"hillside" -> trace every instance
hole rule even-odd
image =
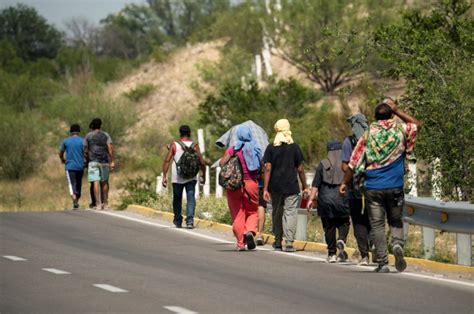
[[[196,108],[203,96],[196,93],[192,87],[192,83],[201,81],[199,74],[198,65],[206,61],[217,62],[221,56],[220,52],[224,45],[224,40],[205,43],[200,43],[180,49],[171,54],[166,61],[159,63],[152,61],[144,64],[123,79],[108,85],[107,92],[111,97],[119,97],[141,85],[150,84],[154,86],[153,91],[144,99],[137,103],[137,107],[139,114],[139,120],[137,124],[128,134],[128,139],[132,139],[138,134],[140,129],[152,126],[167,134],[170,126],[174,124],[183,113],[189,112],[189,108]],[[317,89],[318,86],[306,78],[304,74],[291,64],[277,57],[272,56],[272,65],[275,76],[279,79],[286,79],[294,77],[304,84]],[[353,112],[358,112],[360,103],[364,100],[364,95],[356,92],[348,97],[349,108]],[[390,87],[387,94],[398,98],[403,92],[404,86],[402,82],[386,82]],[[335,110],[340,111],[340,101],[337,96],[323,98],[336,104]],[[355,81],[350,84],[358,83]]]
[[[171,55],[167,61],[161,63],[153,62],[149,62],[143,65],[122,80],[113,83],[108,86],[108,93],[113,97],[118,97],[125,93],[130,91],[139,86],[145,84],[151,84],[155,87],[148,97],[137,103],[137,107],[139,114],[139,120],[135,128],[136,129],[153,125],[158,127],[162,130],[166,130],[181,115],[191,108],[195,108],[200,101],[191,86],[192,83],[199,80],[199,72],[196,66],[205,61],[218,61],[220,57],[220,50],[223,46],[223,42],[210,42],[197,44],[189,47],[180,49]]]

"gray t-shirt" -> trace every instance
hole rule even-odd
[[[92,162],[109,163],[108,156],[108,152],[107,145],[112,144],[112,140],[108,133],[104,132],[100,130],[90,131],[85,137],[84,140],[84,148],[88,147],[89,155],[89,161]]]

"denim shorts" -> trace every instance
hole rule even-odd
[[[88,181],[91,182],[102,181],[100,182],[108,181],[109,179],[109,164],[107,163],[93,162],[89,162],[88,169]]]

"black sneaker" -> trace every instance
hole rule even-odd
[[[389,273],[390,271],[390,270],[387,264],[379,264],[374,270],[374,272],[379,273]]]
[[[273,249],[276,251],[282,251],[282,246],[281,242],[274,242],[272,245]]]
[[[402,272],[406,269],[407,265],[407,264],[404,258],[404,251],[401,245],[397,244],[393,246],[393,251],[395,258],[395,269],[396,267],[397,271]]]
[[[251,250],[255,249],[256,245],[254,236],[252,232],[247,232],[245,235],[245,241],[247,245],[247,249],[250,250]]]
[[[187,224],[186,227],[186,229],[194,229],[194,225],[192,224]]]
[[[182,225],[180,224],[174,223],[175,227],[178,228],[182,228]]]
[[[74,205],[73,203],[73,210],[77,210],[79,208],[79,204],[75,203]]]

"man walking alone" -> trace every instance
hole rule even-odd
[[[96,205],[93,209],[103,210],[108,208],[109,176],[109,172],[115,168],[115,164],[113,156],[113,151],[112,140],[108,133],[101,131],[102,120],[98,118],[94,118],[91,123],[90,126],[92,130],[84,137],[84,154],[85,158],[88,163],[88,181],[93,184]],[[102,205],[101,202],[101,189],[102,191]]]
[[[62,163],[65,164],[66,175],[68,182],[69,191],[73,202],[73,209],[75,210],[79,208],[79,200],[81,196],[82,181],[84,170],[84,156],[83,139],[80,135],[80,127],[77,123],[70,126],[70,132],[71,136],[65,139],[62,143],[60,148],[59,157]]]
[[[392,99],[389,98],[375,108],[375,117],[377,121],[371,124],[368,131],[359,140],[352,154],[349,164],[349,168],[340,187],[340,193],[345,194],[351,177],[354,173],[358,175],[365,173],[364,192],[374,241],[378,265],[374,272],[386,273],[390,271],[388,267],[388,252],[385,234],[385,216],[391,229],[393,252],[395,256],[395,266],[398,271],[403,271],[406,267],[403,248],[404,244],[402,219],[404,199],[404,158],[413,158],[413,150],[417,133],[422,125],[420,121],[400,110]],[[395,120],[394,115],[398,116],[403,122]]]

